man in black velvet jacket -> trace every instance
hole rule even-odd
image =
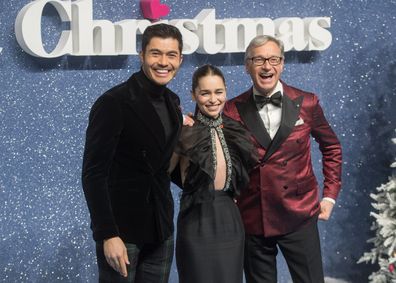
[[[178,29],[170,25],[158,24],[147,27],[142,38],[142,49],[140,56],[142,66],[140,71],[133,74],[129,80],[111,89],[97,99],[91,110],[87,131],[82,174],[82,183],[91,218],[91,225],[96,246],[100,282],[149,282],[156,283],[168,281],[170,268],[173,256],[173,201],[170,189],[170,178],[167,173],[170,159],[181,129],[182,119],[178,97],[165,86],[176,74],[182,61],[182,37]]]

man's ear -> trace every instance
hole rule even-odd
[[[143,51],[140,51],[139,54],[139,56],[141,64],[143,63],[144,56]]]

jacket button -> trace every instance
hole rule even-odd
[[[287,160],[283,160],[281,163],[281,164],[284,168],[287,164],[288,163]]]
[[[299,144],[303,143],[303,139],[299,138],[295,141]]]
[[[283,187],[285,190],[289,188],[287,187],[289,186],[285,185]]]

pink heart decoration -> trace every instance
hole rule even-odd
[[[166,16],[169,14],[170,10],[169,6],[165,4],[161,4],[159,0],[140,0],[140,4],[142,12],[144,18],[152,20],[157,20],[162,17]]]

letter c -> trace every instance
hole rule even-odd
[[[72,53],[72,42],[71,38],[72,33],[70,30],[62,31],[60,38],[57,45],[53,51],[49,53],[46,52],[43,46],[41,34],[41,20],[44,7],[47,3],[51,4],[54,6],[63,22],[67,21],[71,21],[71,5],[69,1],[51,0],[37,0],[30,3],[23,7],[21,11],[19,12],[15,22],[15,32],[17,41],[24,51],[33,56],[47,58],[53,58]]]

